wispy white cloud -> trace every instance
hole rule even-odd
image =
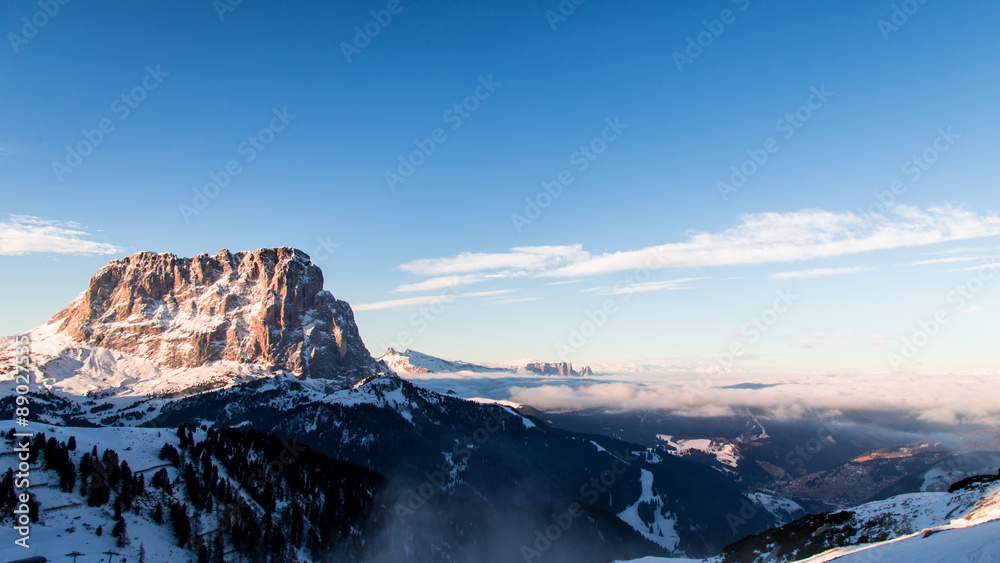
[[[947,263],[963,262],[979,260],[983,258],[979,256],[952,256],[952,257],[933,259],[923,260],[914,262],[910,265],[925,265]]]
[[[683,241],[637,249],[597,254],[583,250],[582,245],[519,247],[500,253],[464,253],[448,258],[421,259],[399,266],[405,271],[424,277],[463,275],[500,271],[519,272],[529,276],[577,278],[637,269],[684,268],[794,262],[851,255],[865,252],[913,247],[1000,235],[1000,216],[993,214],[978,214],[960,207],[936,206],[924,210],[899,204],[890,213],[871,222],[853,213],[838,213],[815,209],[783,213],[775,212],[742,215],[737,226],[718,232],[693,232]],[[781,279],[799,279],[803,276],[829,275],[862,271],[856,268],[808,270],[809,274],[785,273]]]
[[[509,289],[507,290],[499,290],[479,292],[453,293],[448,293],[437,295],[422,296],[384,301],[362,304],[352,305],[353,311],[366,311],[392,309],[406,308],[437,303],[449,303],[458,298],[475,297],[484,297],[502,295],[512,293],[516,290]]]
[[[84,226],[78,223],[47,220],[32,216],[22,215],[11,215],[8,221],[0,221],[0,255],[22,255],[36,253],[50,253],[80,255],[119,254],[123,249],[114,245],[90,240],[91,235]]]
[[[981,263],[974,266],[971,266],[960,268],[949,269],[948,272],[956,272],[979,271],[986,269],[993,270],[1000,268],[1000,256],[993,256],[989,257],[983,257]]]
[[[573,279],[571,280],[566,280],[544,283],[543,285],[549,286],[560,285],[572,284],[576,283],[580,283],[588,279]]]
[[[618,295],[658,291],[670,291],[691,289],[690,282],[709,278],[680,278],[675,280],[663,281],[651,281],[617,286],[588,288],[582,291],[589,292],[595,292],[600,295]]]
[[[959,312],[964,313],[970,313],[984,311],[987,309],[983,306],[979,305],[975,305],[963,309]]]
[[[461,276],[444,276],[431,278],[420,282],[401,285],[394,289],[393,292],[408,292],[431,291],[451,287],[455,287],[485,281],[485,276],[470,274]]]
[[[502,290],[497,290],[477,292],[469,292],[460,294],[461,296],[466,297],[483,297],[503,295],[512,293],[516,290],[510,289],[506,289]]]
[[[535,297],[521,297],[519,298],[506,298],[499,301],[500,304],[512,304],[530,302],[536,301],[541,298]]]
[[[783,280],[797,279],[795,280],[810,279],[838,275],[844,275],[863,272],[875,269],[871,267],[843,267],[841,268],[825,268],[804,270],[775,273],[770,276],[772,279]]]
[[[929,252],[919,253],[922,256],[928,256],[952,254],[975,252],[981,252],[991,250],[990,248],[986,248],[978,247],[974,248],[966,247],[960,247],[956,248]]]
[[[352,305],[352,308],[355,312],[364,311],[404,308],[430,304],[440,302],[447,302],[455,298],[451,296],[445,296],[435,295],[433,296],[423,296],[383,301],[371,303]]]
[[[871,251],[913,247],[944,242],[1000,235],[1000,217],[995,214],[983,215],[952,206],[937,206],[925,210],[900,205],[893,209],[892,218],[886,216],[869,223],[853,213],[837,213],[814,209],[785,213],[744,214],[738,226],[715,233],[700,232],[689,235],[688,241],[587,257],[546,273],[553,276],[578,276],[645,268],[697,267],[790,262],[842,256]]]
[[[471,274],[434,277],[423,281],[414,283],[401,285],[394,289],[393,292],[409,292],[430,291],[479,283],[499,279],[507,279],[525,276],[526,272],[514,271],[503,271],[484,274]]]
[[[515,247],[504,253],[463,253],[451,258],[421,259],[398,266],[402,270],[421,276],[440,276],[497,270],[532,271],[544,270],[586,258],[589,254],[582,250],[582,245],[564,246]]]

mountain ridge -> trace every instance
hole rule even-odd
[[[568,361],[548,362],[531,359],[525,359],[493,364],[479,364],[457,360],[448,360],[413,350],[407,349],[400,352],[390,346],[378,360],[398,373],[407,374],[449,373],[470,372],[476,373],[523,374],[570,377],[587,377],[595,374],[590,365],[584,365],[577,370]]]

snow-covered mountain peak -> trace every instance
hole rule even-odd
[[[350,306],[323,289],[323,274],[302,251],[286,247],[233,253],[227,250],[186,258],[143,251],[114,261],[97,271],[86,290],[44,326],[31,332],[33,354],[49,380],[62,372],[91,375],[97,388],[112,387],[182,371],[186,379],[203,371],[237,374],[244,372],[288,372],[298,376],[324,379],[347,387],[381,370],[361,341]],[[59,370],[60,363],[71,364],[73,369]]]

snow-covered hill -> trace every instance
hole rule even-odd
[[[399,374],[452,373],[468,372],[475,373],[514,373],[516,369],[501,368],[475,364],[461,361],[450,361],[412,350],[398,351],[390,347],[378,360],[384,363],[390,369]]]
[[[82,477],[72,493],[58,489],[59,477],[55,471],[36,466],[29,472],[30,491],[41,504],[41,521],[31,524],[27,548],[14,545],[13,540],[19,536],[7,522],[0,531],[0,560],[7,561],[38,555],[48,556],[52,560],[73,550],[88,554],[96,561],[98,554],[113,550],[136,562],[141,548],[148,563],[183,561],[189,558],[190,552],[178,546],[168,530],[154,523],[149,516],[150,505],[144,500],[138,502],[141,514],[130,511],[122,512],[128,535],[135,540],[122,547],[117,546],[117,539],[112,536],[114,522],[112,505],[88,506],[76,491],[82,487]],[[177,477],[177,470],[158,458],[158,452],[165,442],[177,446],[178,439],[172,430],[137,428],[73,428],[45,426],[33,429],[66,443],[73,436],[76,444],[74,462],[79,464],[79,456],[95,448],[100,452],[110,449],[120,453],[135,474],[143,474],[147,484],[157,469],[164,468],[173,480]],[[0,475],[17,464],[16,456],[0,456]],[[25,428],[15,427],[12,421],[0,421],[0,433],[5,435],[12,429],[22,433]],[[98,472],[94,478],[102,479],[105,472]],[[9,442],[0,440],[8,450]]]
[[[896,544],[912,542],[946,532],[951,537],[966,536],[973,542],[980,533],[955,533],[1000,519],[1000,483],[972,483],[953,492],[932,492],[908,494],[863,504],[840,512],[807,516],[785,525],[738,541],[727,547],[719,561],[723,563],[777,563],[804,560],[815,562],[832,560],[842,554],[870,550],[866,557],[885,550],[906,550]],[[940,559],[923,559],[929,561],[978,561],[974,559],[961,559],[968,553],[960,550],[953,553],[944,553]],[[912,561],[889,557],[888,561]],[[955,546],[950,542],[941,542],[942,549],[947,545]],[[996,549],[987,545],[983,549]]]
[[[679,439],[675,440],[673,436],[669,435],[658,435],[657,437],[672,449],[672,453],[682,456],[692,451],[697,451],[715,457],[719,463],[732,467],[736,467],[739,460],[739,454],[734,444],[710,439]]]
[[[776,544],[773,551],[751,558],[746,554],[697,559],[646,557],[628,560],[628,563],[724,563],[730,561],[745,563],[756,561],[799,563],[868,563],[879,562],[922,563],[990,563],[1000,560],[1000,484],[978,486],[953,493],[926,493],[907,495],[856,507],[853,511],[862,526],[855,528],[860,536],[869,538],[889,536],[885,539],[832,548],[806,558],[796,558]]]
[[[830,561],[836,561],[840,563],[869,563],[877,561],[916,563],[945,563],[956,562],[979,563],[992,563],[1000,559],[1000,520],[995,519],[985,522],[942,526],[895,540],[871,545],[840,549],[804,560],[798,563],[824,563]]]

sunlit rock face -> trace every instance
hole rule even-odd
[[[60,323],[59,329],[78,341],[147,358],[166,368],[195,367],[222,360],[266,365],[275,370],[288,370],[300,376],[339,380],[347,386],[379,371],[361,339],[350,306],[323,289],[323,274],[302,251],[285,247],[233,253],[226,250],[185,259],[172,254],[141,252],[109,263],[94,275],[87,290],[50,321]]]

